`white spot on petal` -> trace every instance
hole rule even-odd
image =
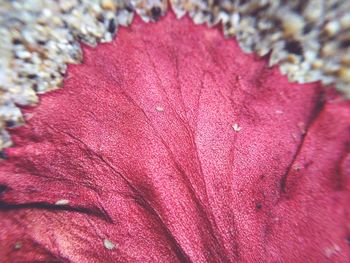
[[[110,250],[115,249],[116,247],[116,245],[111,241],[107,239],[104,239],[103,243],[104,243],[105,248],[109,249]]]
[[[326,248],[325,251],[325,255],[329,258],[333,256],[333,255],[338,253],[342,250],[340,248],[337,244],[333,244],[332,246]]]
[[[233,131],[239,132],[242,128],[236,123],[232,125],[232,128],[235,130]]]
[[[293,165],[293,169],[296,171],[300,171],[302,169],[302,165],[298,163],[297,163]]]
[[[16,245],[13,247],[17,250],[21,249],[22,247],[22,242],[18,241],[14,244]]]
[[[59,200],[54,204],[57,205],[68,205],[69,204],[69,200],[65,199],[61,199]]]
[[[299,122],[297,125],[300,130],[300,131],[303,136],[306,132],[306,126],[304,122]]]
[[[156,110],[159,112],[163,112],[164,110],[164,108],[163,107],[158,105],[157,107],[156,105]]]

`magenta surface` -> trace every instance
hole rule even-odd
[[[328,95],[317,84],[307,85],[292,84],[275,69],[269,69],[265,60],[244,54],[234,40],[225,40],[219,30],[193,25],[189,19],[176,20],[171,13],[157,23],[145,25],[138,17],[130,28],[121,28],[114,43],[99,45],[96,49],[84,48],[84,64],[70,66],[63,88],[42,96],[39,107],[24,110],[28,120],[25,126],[11,131],[16,146],[6,151],[10,159],[0,164],[0,184],[3,191],[0,195],[0,262],[254,262],[350,262],[350,104],[335,96]],[[108,250],[104,245],[105,238],[117,246]],[[61,199],[70,201],[65,205],[54,205]]]

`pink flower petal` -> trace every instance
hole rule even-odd
[[[0,166],[1,201],[0,214],[0,259],[6,262],[279,262],[348,262],[350,255],[349,237],[350,233],[350,103],[327,96],[317,84],[307,85],[290,84],[276,69],[269,69],[265,60],[243,54],[234,40],[225,40],[219,30],[193,25],[188,18],[177,20],[169,13],[161,22],[146,25],[137,18],[130,28],[121,29],[114,43],[101,45],[95,49],[84,47],[85,59],[83,64],[69,67],[64,88],[42,96],[39,107],[24,110],[32,115],[26,126],[14,129],[12,133],[16,146],[8,150],[9,159]]]

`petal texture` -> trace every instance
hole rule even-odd
[[[122,28],[114,42],[100,45],[95,49],[84,47],[84,64],[69,66],[63,89],[41,96],[41,103],[38,107],[25,109],[27,125],[11,131],[16,146],[7,150],[8,160],[1,163],[0,172],[0,257],[7,262],[259,262],[349,262],[350,213],[350,104],[330,94],[316,84],[304,85],[292,84],[275,69],[268,68],[266,60],[243,54],[234,40],[225,40],[219,30],[194,25],[187,17],[177,21],[171,13],[157,23],[145,25],[139,18],[128,28]]]

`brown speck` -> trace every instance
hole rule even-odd
[[[5,193],[8,189],[8,187],[6,185],[0,184],[0,194],[1,194]]]
[[[301,55],[303,52],[302,46],[301,46],[300,42],[292,40],[293,41],[287,41],[285,45],[286,50],[291,53],[298,55]]]
[[[114,10],[116,6],[115,5],[113,1],[109,0],[103,0],[101,4],[101,7],[106,10]]]
[[[112,34],[116,31],[116,24],[114,19],[110,19],[108,27],[108,31]]]
[[[156,21],[158,20],[161,14],[161,8],[159,7],[153,7],[151,10],[151,14],[153,19]]]
[[[5,123],[7,128],[12,128],[16,126],[16,122],[12,120],[7,120]]]
[[[8,159],[8,157],[5,151],[3,150],[1,151],[0,152],[0,159],[4,159],[4,160]]]

